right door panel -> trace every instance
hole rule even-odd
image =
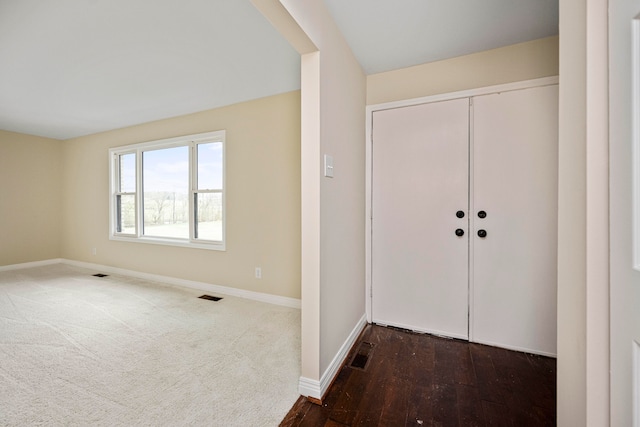
[[[472,130],[472,194],[471,219],[472,223],[471,250],[472,276],[470,309],[472,341],[543,354],[556,355],[557,167],[558,115],[558,89],[555,85],[473,97]],[[487,231],[485,238],[478,235],[479,230]],[[487,212],[483,219],[478,216],[479,211]]]

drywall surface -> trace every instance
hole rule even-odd
[[[367,76],[367,105],[371,105],[457,91],[558,75],[558,35],[528,42],[513,45],[449,59]]]
[[[609,166],[608,68],[607,23],[608,0],[589,0],[587,4],[586,71],[586,89],[587,93],[586,108],[586,240],[586,408],[587,426],[600,426],[609,424],[609,380],[610,374],[609,347],[610,338],[609,327]]]
[[[561,56],[559,94],[559,205],[558,234],[558,356],[557,366],[558,384],[558,426],[586,426],[586,200],[586,8],[583,2],[576,0],[562,0],[560,4],[560,52]]]
[[[312,192],[307,201],[308,210],[303,212],[303,231],[315,236],[305,241],[303,249],[303,276],[302,327],[303,337],[302,362],[302,376],[314,381],[320,380],[365,312],[365,249],[364,244],[365,168],[365,118],[366,80],[362,70],[321,0],[303,2],[280,0],[282,4],[317,48],[319,52],[302,55],[303,145],[303,182],[309,183],[302,190]],[[321,168],[324,154],[334,157],[334,178],[326,178]],[[313,266],[305,271],[307,265]]]
[[[607,0],[560,0],[560,45],[559,164],[558,271],[558,388],[557,392],[558,426],[597,426],[609,424],[609,333],[608,329],[609,311],[608,247],[609,237],[609,223],[607,203],[609,198],[608,141],[607,21]]]
[[[62,142],[57,140],[4,131],[0,132],[0,266],[45,260],[60,257],[60,227],[63,192],[62,187]]]
[[[637,352],[640,341],[640,311],[637,306],[640,299],[640,273],[632,268],[633,264],[632,254],[633,216],[640,215],[639,199],[634,200],[637,206],[633,206],[634,174],[632,160],[634,152],[637,160],[640,143],[633,135],[633,118],[638,118],[638,112],[632,108],[633,75],[638,76],[639,70],[633,70],[631,53],[635,48],[636,54],[640,46],[632,47],[632,22],[640,11],[640,3],[636,0],[609,0],[609,23],[610,141],[610,237],[611,359],[611,426],[637,426],[640,421],[640,366],[634,372],[633,347]],[[633,420],[634,410],[637,418]],[[640,365],[640,360],[634,360]]]
[[[62,188],[66,196],[63,207],[62,257],[73,260],[88,262],[293,298],[300,298],[300,91],[288,93],[188,115],[64,141],[63,153],[64,171]],[[219,251],[109,240],[109,148],[136,143],[205,132],[226,129],[226,251]],[[255,278],[255,267],[262,268],[262,279]]]

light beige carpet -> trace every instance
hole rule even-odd
[[[96,272],[63,265],[0,272],[0,426],[56,425],[84,426],[277,426],[298,397],[297,386],[300,373],[300,310],[226,296],[219,302],[197,299],[203,292],[119,276],[91,277]]]

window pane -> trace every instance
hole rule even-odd
[[[196,226],[196,238],[202,240],[222,241],[222,193],[196,193],[197,219]]]
[[[116,195],[117,213],[117,232],[128,234],[135,234],[135,195],[128,194],[126,195]]]
[[[219,190],[223,188],[223,144],[220,142],[215,142],[211,143],[206,143],[198,144],[197,153],[198,158],[197,189],[201,190],[205,189],[212,190],[214,189]]]
[[[162,237],[189,238],[189,205],[188,201],[189,183],[189,152],[187,146],[143,152],[144,235],[149,236]]]
[[[119,192],[136,192],[136,172],[135,168],[136,166],[135,153],[129,153],[131,154],[119,155],[119,162],[120,172],[119,170],[120,181],[119,186],[120,184]]]

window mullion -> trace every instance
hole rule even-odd
[[[136,237],[141,237],[143,233],[143,211],[144,207],[143,203],[142,178],[142,150],[137,148],[136,153],[136,186],[135,209],[135,219],[136,229],[135,231]]]
[[[130,232],[125,231],[124,204],[127,198],[132,197],[135,203],[135,188],[133,191],[124,189],[124,184],[125,176],[123,173],[124,166],[123,162],[125,157],[132,154],[135,156],[135,152],[119,152],[113,153],[111,160],[111,201],[111,214],[110,226],[112,235],[124,235],[131,236]],[[135,215],[135,205],[132,213]]]
[[[199,193],[223,193],[223,190],[217,189],[210,190],[208,189],[201,189],[196,191]]]
[[[119,198],[121,190],[121,162],[122,160],[120,155],[116,154],[114,156],[114,166],[115,170],[114,172],[115,180],[114,185],[116,190],[112,197],[113,197],[113,210],[112,214],[114,217],[113,231],[118,233],[118,228],[121,220],[119,216]]]
[[[118,216],[118,198],[120,191],[120,156],[114,153],[111,162],[112,180],[111,185],[114,190],[111,195],[111,215],[113,219],[111,225],[111,233],[117,233],[120,220]]]
[[[189,171],[190,172],[189,176],[190,180],[189,185],[189,206],[190,238],[191,242],[195,240],[197,236],[197,220],[196,216],[197,208],[195,199],[197,190],[197,144],[191,141],[190,146]]]

